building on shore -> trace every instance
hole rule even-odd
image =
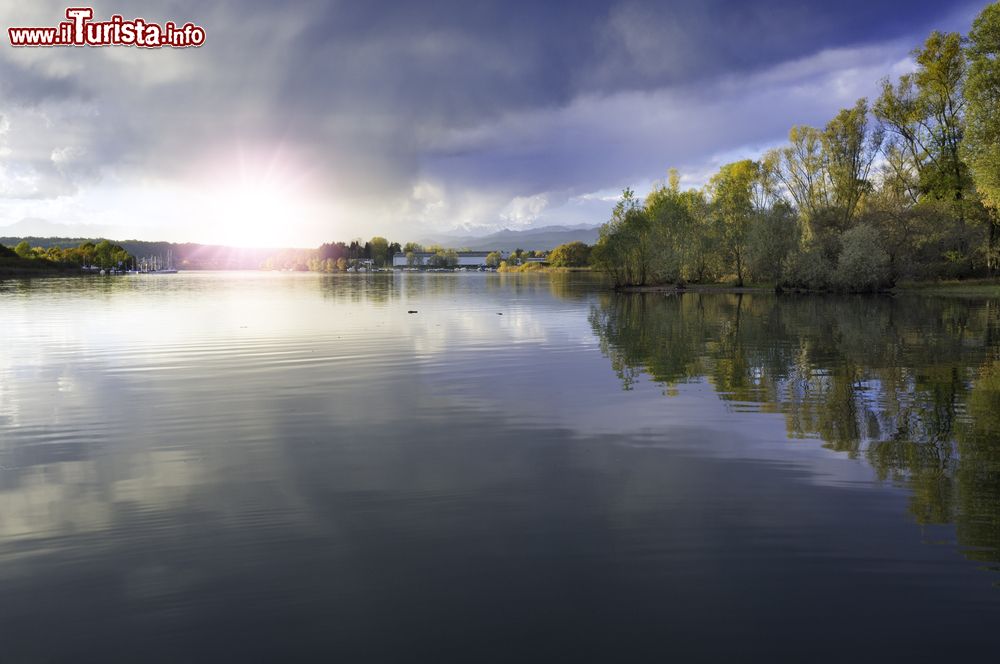
[[[393,255],[392,264],[394,268],[415,267],[429,267],[429,259],[437,254],[433,252],[412,252],[406,253],[398,252]],[[459,251],[455,253],[457,260],[456,267],[478,267],[485,266],[487,256],[493,252],[481,251]],[[501,256],[506,257],[505,251]]]

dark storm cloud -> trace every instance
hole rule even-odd
[[[898,2],[856,0],[837,3],[706,1],[682,2],[404,2],[283,5],[280,14],[302,12],[308,21],[290,48],[289,67],[279,89],[287,99],[309,104],[319,101],[338,109],[369,105],[386,112],[450,124],[479,120],[505,110],[564,104],[580,94],[652,89],[694,82],[717,75],[746,73],[829,48],[862,44],[925,31],[943,13],[940,2],[910,2],[902,12]],[[213,39],[239,38],[240,20],[228,25],[237,32],[213,33]],[[253,16],[272,12],[265,2],[248,11]],[[232,13],[246,4],[236,3]]]
[[[133,49],[4,49],[0,56],[0,115],[10,116],[9,138],[30,123],[16,108],[42,104],[64,108],[78,103],[85,112],[65,119],[76,139],[35,145],[37,164],[52,150],[74,146],[76,159],[62,162],[63,174],[116,168],[170,178],[181,177],[192,161],[230,143],[280,146],[292,152],[338,197],[367,201],[407,197],[421,178],[437,181],[446,197],[459,198],[476,189],[495,192],[499,199],[558,191],[581,192],[619,184],[615,176],[654,175],[671,162],[688,162],[726,149],[773,139],[794,122],[809,121],[831,106],[801,98],[800,106],[766,110],[765,98],[748,105],[742,122],[736,126],[719,105],[723,97],[731,112],[759,91],[732,84],[827,51],[900,41],[912,46],[956,12],[971,16],[974,7],[925,1],[850,0],[838,3],[706,1],[668,2],[520,1],[266,2],[260,0],[207,3],[190,0],[161,3],[105,2],[94,8],[98,19],[117,13],[160,21],[193,21],[206,27],[208,38],[202,49],[149,51]],[[51,25],[61,18],[66,5],[44,2],[5,7],[8,25]],[[823,77],[820,69],[799,74],[796,85]]]

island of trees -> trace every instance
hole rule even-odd
[[[59,246],[33,247],[26,241],[22,241],[12,248],[0,245],[0,274],[9,276],[79,273],[88,268],[96,270],[124,270],[132,260],[132,256],[122,247],[107,240],[96,242],[86,241],[76,247],[64,248]]]
[[[1000,3],[993,3],[977,17],[967,38],[955,33],[934,32],[914,54],[916,70],[895,80],[883,79],[877,100],[859,99],[855,105],[841,111],[823,127],[794,126],[785,146],[769,151],[760,160],[742,160],[722,166],[705,188],[682,190],[675,170],[642,201],[626,188],[593,250],[593,262],[619,287],[728,281],[737,286],[766,282],[785,289],[868,291],[890,288],[896,281],[997,275],[1000,251]]]

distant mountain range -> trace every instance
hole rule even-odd
[[[437,235],[422,239],[420,243],[425,245],[436,244],[452,248],[465,248],[476,251],[502,250],[509,251],[519,248],[529,250],[550,250],[561,244],[577,241],[592,245],[598,240],[599,226],[582,225],[566,226],[555,225],[521,230],[506,229],[481,236],[473,235],[445,234]]]

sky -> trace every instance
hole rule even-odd
[[[701,186],[720,165],[783,143],[792,124],[824,125],[839,109],[876,94],[879,79],[912,70],[911,52],[933,29],[966,32],[984,2],[872,0],[751,2],[736,0],[559,0],[220,1],[96,2],[95,21],[117,14],[154,22],[196,23],[207,31],[204,46],[187,49],[112,47],[11,48],[8,27],[57,25],[67,6],[45,0],[0,0],[4,32],[0,49],[0,234],[69,234],[259,246],[301,246],[382,235],[403,242],[446,232],[603,223],[624,186],[644,193],[672,167],[680,169],[683,186]]]

